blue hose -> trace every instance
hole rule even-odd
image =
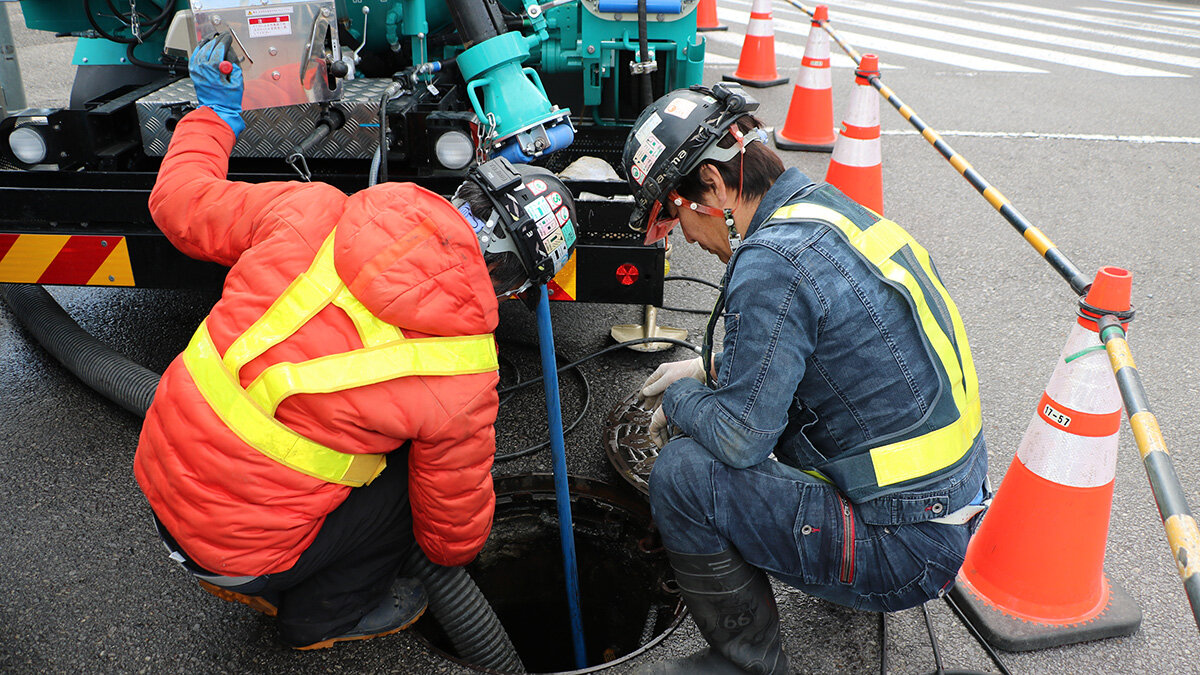
[[[567,597],[572,633],[576,669],[582,669],[587,666],[584,636],[579,599],[578,571],[575,548],[566,462],[561,409],[553,333],[550,315],[548,287],[544,284],[539,287],[540,295],[536,314],[546,399],[558,518],[565,571]]]

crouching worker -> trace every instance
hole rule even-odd
[[[393,633],[413,623],[427,607],[421,584],[398,576],[415,544],[436,564],[459,567],[475,557],[490,532],[494,503],[491,475],[497,405],[496,300],[556,272],[569,256],[575,203],[552,173],[495,160],[475,169],[450,202],[414,184],[382,184],[349,197],[327,184],[290,182],[249,184],[225,180],[229,154],[244,124],[240,115],[241,77],[237,65],[226,77],[218,71],[225,46],[207,41],[195,53],[190,67],[201,106],[179,122],[149,202],[156,223],[180,251],[230,267],[221,298],[162,378],[144,424],[134,468],[168,550],[209,592],[275,616],[283,642],[304,650]],[[529,216],[538,200],[558,203],[551,241],[525,236],[539,227]]]
[[[963,560],[973,517],[984,508],[986,461],[977,381],[962,321],[925,250],[901,227],[862,207],[828,184],[812,181],[795,168],[785,170],[751,114],[758,105],[738,87],[717,84],[713,89],[678,90],[660,99],[640,115],[625,146],[624,161],[635,196],[634,227],[648,229],[648,242],[664,237],[678,223],[685,238],[728,263],[720,296],[711,318],[701,359],[662,365],[643,385],[642,394],[655,409],[650,431],[661,449],[649,480],[652,510],[686,603],[711,649],[682,662],[656,664],[652,672],[787,672],[788,660],[781,647],[778,615],[768,576],[830,602],[868,611],[895,611],[919,605],[949,589]],[[714,323],[724,316],[723,353],[712,357]]]

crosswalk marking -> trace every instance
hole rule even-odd
[[[1187,18],[1188,15],[1181,15],[1171,12],[1158,12],[1148,15],[1143,11],[1135,11],[1126,9],[1104,8],[1090,8],[1091,11],[1143,18],[1149,16],[1164,21],[1194,25],[1200,25],[1200,21],[1193,18]]]
[[[1200,32],[1181,28],[1159,26],[1143,22],[1138,22],[1121,19],[1113,19],[1102,17],[1017,3],[976,0],[969,0],[968,4],[993,7],[1089,23],[1119,27],[1148,32],[1200,39]]]
[[[1056,21],[1023,15],[985,9],[981,7],[967,7],[961,4],[948,5],[944,3],[927,0],[892,0],[897,3],[916,6],[927,7],[944,11],[967,11],[975,15],[1019,22],[1024,25],[1034,25],[1075,32],[1082,32],[1094,37],[1114,37],[1124,40],[1142,42],[1166,46],[1182,47],[1192,49],[1200,49],[1200,42],[1188,42],[1149,35],[1141,35],[1127,31],[1118,31],[1098,28],[1094,25],[1078,26]]]
[[[1195,68],[1200,68],[1200,58],[1132,47],[1127,47],[1101,42],[1058,35],[997,24],[881,5],[851,0],[834,0],[835,4],[831,3],[831,9],[843,6],[868,11],[887,14],[894,17],[934,22],[943,26],[953,27],[1034,42],[1048,43],[1053,45],[1155,62]],[[837,11],[836,16],[840,22],[856,16]]]
[[[1200,31],[1156,21],[1169,21],[1160,8],[1131,10],[1148,4],[1122,0],[1088,0],[1064,11],[1004,0],[975,0],[951,4],[934,0],[829,0],[831,20],[839,35],[861,52],[872,51],[883,54],[885,65],[903,66],[905,58],[948,64],[967,71],[1044,74],[1050,71],[1025,64],[1031,61],[1053,66],[1083,69],[1110,75],[1149,78],[1191,78],[1200,67],[1200,44]],[[718,0],[718,18],[736,30],[725,33],[707,33],[711,66],[739,51],[745,36],[735,31],[748,23],[751,0]],[[776,55],[789,59],[801,59],[810,25],[807,15],[778,1],[774,15]],[[1096,3],[1111,3],[1109,7],[1129,8],[1138,21],[1105,16]],[[853,62],[834,49],[833,67],[850,68]],[[1156,49],[1127,45],[1127,40],[1155,45]],[[1086,32],[1089,36],[1063,35],[1064,31]],[[1109,26],[1120,30],[1096,29],[1096,25]],[[978,55],[988,51],[1002,58]],[[927,43],[961,48],[944,49]],[[847,26],[867,32],[846,31]]]
[[[995,72],[1041,73],[1046,71],[1012,63],[945,50],[838,29],[840,35],[860,50],[873,50],[917,58],[923,60],[953,65],[972,70]],[[749,12],[718,7],[718,18],[743,25],[748,21]],[[808,25],[775,18],[776,29],[799,35],[802,28],[805,37],[799,38],[800,42],[806,39]],[[788,42],[781,40],[778,31],[775,39],[777,52],[782,54]],[[726,41],[735,40],[738,45],[742,44],[742,36],[728,32]],[[803,46],[796,51],[787,47],[787,51],[796,53],[801,57],[803,53]]]

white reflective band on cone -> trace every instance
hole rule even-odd
[[[1075,487],[1099,487],[1112,482],[1115,477],[1119,432],[1101,437],[1075,435],[1046,421],[1035,411],[1016,455],[1028,469],[1039,476],[1057,484]],[[1073,410],[1094,415],[1115,414],[1119,418],[1123,403],[1105,350],[1101,349],[1086,353],[1068,363],[1064,360],[1088,348],[1101,345],[1097,333],[1075,324],[1045,392],[1055,403]]]
[[[746,36],[761,37],[773,37],[773,28],[771,19],[759,19],[751,18],[748,24],[746,32]]]
[[[827,67],[821,68],[807,67],[801,66],[796,82],[797,87],[820,90],[831,89],[832,85],[831,70]]]
[[[830,51],[830,41],[829,37],[821,28],[813,26],[807,39],[803,57],[824,60],[826,69],[829,67]]]
[[[848,112],[843,121],[847,124],[860,127],[880,127],[879,106],[874,89],[868,85],[856,85],[851,94],[848,108]]]
[[[879,139],[857,139],[839,136],[832,152],[831,161],[850,167],[873,167],[881,165],[881,145]]]

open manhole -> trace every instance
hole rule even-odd
[[[680,624],[686,614],[664,552],[652,528],[648,503],[626,488],[576,477],[569,480],[588,668],[576,671],[552,476],[538,474],[496,479],[497,503],[492,533],[477,559],[467,569],[503,624],[528,672],[591,672],[628,660],[658,644]],[[461,660],[453,654],[450,640],[435,621],[422,620],[415,630],[433,650],[453,661],[483,672],[497,672]]]

